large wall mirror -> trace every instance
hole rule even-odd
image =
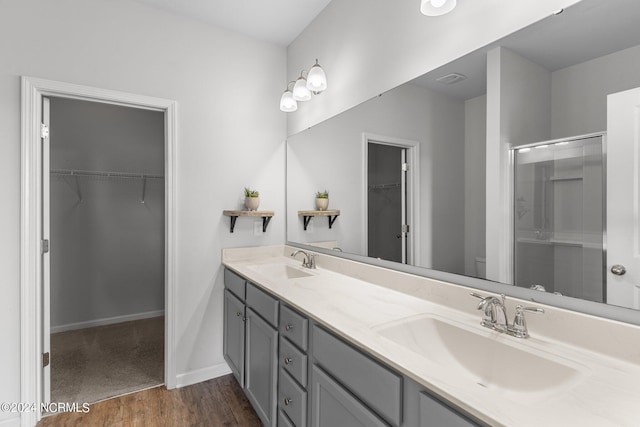
[[[489,289],[565,307],[607,307],[604,312],[638,323],[640,304],[640,254],[638,165],[636,113],[640,100],[640,3],[636,0],[585,0],[575,5],[293,136],[287,140],[287,238],[290,243],[320,247],[331,253],[367,257],[401,269],[409,266],[481,279],[459,283],[485,283]],[[328,190],[329,212],[315,212],[315,193]]]

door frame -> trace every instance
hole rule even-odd
[[[25,76],[21,77],[21,249],[20,304],[21,336],[20,358],[21,362],[21,402],[33,402],[39,408],[34,412],[21,413],[21,426],[33,426],[41,417],[40,407],[42,398],[42,339],[44,332],[42,326],[42,305],[43,301],[41,252],[42,228],[42,154],[40,129],[42,118],[42,97],[60,97],[119,105],[164,112],[165,121],[165,308],[165,362],[164,375],[166,389],[176,388],[175,308],[176,260],[176,189],[177,101]]]
[[[420,143],[416,141],[368,133],[362,133],[363,149],[363,159],[362,168],[363,172],[362,189],[362,199],[361,203],[363,215],[362,226],[362,253],[367,253],[368,243],[368,218],[367,214],[368,206],[368,146],[370,142],[375,143],[403,148],[406,149],[408,169],[406,182],[407,188],[407,222],[410,228],[407,238],[407,265],[414,265],[420,258],[420,226],[419,221],[420,217],[419,213],[420,201],[420,173],[419,168],[420,150]]]

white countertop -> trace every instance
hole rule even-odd
[[[271,293],[345,339],[490,425],[515,426],[640,426],[640,327],[537,304],[547,311],[541,315],[529,314],[527,318],[531,337],[523,341],[479,326],[481,313],[476,310],[477,300],[468,295],[473,289],[320,254],[318,258],[318,270],[311,270],[313,276],[296,279],[276,279],[258,271],[255,265],[281,263],[299,268],[301,262],[288,256],[296,248],[279,246],[275,247],[223,249],[223,264]],[[419,354],[407,350],[377,332],[379,327],[426,314],[453,320],[467,329],[473,328],[496,342],[539,354],[549,354],[573,367],[579,374],[560,386],[547,390],[528,391],[525,383],[520,390],[488,389],[457,372],[427,361]],[[510,322],[515,304],[528,302],[509,299],[507,304]],[[532,368],[522,365],[523,372]]]

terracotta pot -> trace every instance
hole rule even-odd
[[[245,205],[249,211],[255,211],[258,209],[260,202],[260,198],[258,197],[245,197]]]

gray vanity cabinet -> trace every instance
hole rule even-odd
[[[244,387],[244,378],[245,368],[244,364],[245,344],[245,303],[232,294],[229,290],[225,289],[224,294],[224,321],[223,344],[223,351],[224,357],[237,380],[240,385]]]
[[[276,427],[278,355],[278,331],[276,327],[278,322],[279,301],[233,272],[225,269],[223,349],[224,358],[256,411],[264,426]]]
[[[278,427],[306,427],[308,419],[308,394],[307,390],[308,380],[308,329],[309,321],[303,316],[287,306],[281,305],[279,329],[280,333],[279,366],[278,404],[280,408],[281,425]]]
[[[289,307],[281,304],[279,300],[231,271],[225,269],[224,316],[224,357],[264,425],[270,427],[469,427],[485,425],[475,421],[449,403],[436,397],[415,382]]]
[[[245,379],[245,391],[254,408],[264,425],[275,427],[277,423],[277,415],[278,347],[278,332],[277,328],[279,308],[279,301],[248,281],[246,289],[246,296],[247,314],[246,318]]]
[[[246,350],[245,354],[246,360],[245,390],[248,397],[261,420],[265,426],[276,426],[276,415],[277,377],[278,331],[261,317],[252,309],[248,307],[246,321]]]

